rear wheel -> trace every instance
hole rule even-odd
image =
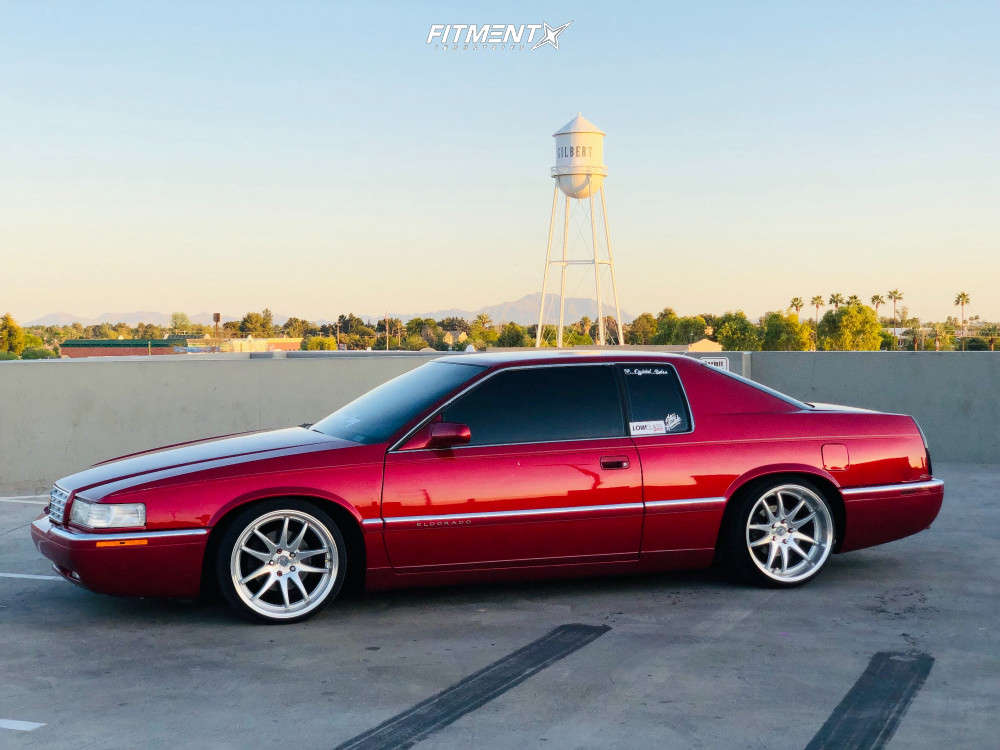
[[[219,587],[228,604],[241,615],[256,621],[289,623],[300,621],[314,614],[338,595],[346,574],[346,550],[342,534],[334,521],[320,509],[303,500],[270,500],[255,504],[238,514],[226,530],[219,544],[216,570]]]
[[[834,547],[835,527],[829,504],[821,490],[804,479],[795,481],[758,483],[743,493],[730,519],[726,551],[730,569],[744,579],[769,586],[784,587],[802,584],[816,576],[825,565]]]

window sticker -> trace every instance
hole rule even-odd
[[[623,374],[631,376],[657,375],[660,376],[669,376],[673,374],[670,369],[655,367],[646,367],[642,368],[623,368]]]
[[[630,422],[630,434],[634,436],[638,436],[662,434],[666,434],[667,430],[666,422],[660,420],[652,420],[646,421]]]
[[[682,423],[682,419],[677,413],[669,413],[664,420],[666,431],[672,431]]]

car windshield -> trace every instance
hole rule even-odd
[[[385,441],[412,419],[485,368],[476,365],[439,362],[430,362],[397,377],[362,395],[315,424],[310,428],[324,434],[358,443],[369,444]]]

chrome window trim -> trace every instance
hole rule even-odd
[[[594,366],[620,367],[626,364],[651,364],[670,367],[680,383],[682,395],[686,403],[691,421],[691,429],[685,432],[667,433],[665,435],[684,435],[692,433],[695,427],[693,410],[680,374],[671,362],[656,361],[652,362],[625,362],[617,360],[603,362],[570,362],[512,366],[498,368],[456,393],[390,446],[387,453],[404,453],[431,452],[441,450],[433,448],[413,449],[401,452],[400,446],[453,402],[498,374],[503,372],[543,368]],[[522,445],[541,445],[574,442],[623,439],[634,440],[635,436],[628,435],[628,411],[623,396],[627,399],[627,394],[618,393],[618,397],[626,434],[619,436],[562,439],[556,440],[454,446],[448,450],[456,450],[476,448],[504,447]],[[663,438],[664,435],[644,436]]]
[[[53,526],[46,517],[35,520],[32,525],[41,532],[48,533],[70,541],[115,541],[135,539],[182,537],[187,536],[203,536],[209,533],[209,529],[187,529],[140,532],[133,531],[117,533],[92,533],[79,531]]]
[[[944,482],[939,479],[926,480],[926,481],[857,487],[849,488],[840,490],[842,495],[846,497],[850,497],[862,495],[895,493],[901,491],[930,489],[934,488],[943,487]]]
[[[697,498],[683,499],[646,501],[645,508],[658,508],[688,505],[704,505],[725,504],[728,498],[722,497],[710,497],[708,498]]]
[[[555,514],[580,513],[598,511],[625,510],[639,510],[643,508],[643,502],[628,502],[626,503],[599,505],[560,507],[504,511],[491,511],[432,515],[387,517],[383,519],[387,525],[414,522],[466,519],[505,518],[521,516],[533,516]]]

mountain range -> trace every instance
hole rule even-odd
[[[496,323],[512,321],[522,325],[537,324],[540,293],[532,293],[515,300],[474,309],[448,308],[422,312],[408,313],[390,312],[388,316],[407,321],[415,317],[439,320],[448,317],[460,317],[470,321],[480,314],[487,314]],[[171,314],[157,311],[132,311],[128,312],[109,312],[91,317],[81,316],[66,312],[49,313],[27,322],[28,326],[67,325],[75,323],[86,325],[123,322],[131,326],[146,323],[162,326],[170,326]],[[596,303],[593,299],[573,297],[566,299],[565,318],[567,322],[574,322],[584,316],[596,320]],[[558,317],[558,295],[548,294],[546,298],[546,323],[555,323]],[[212,313],[203,312],[188,316],[193,323],[208,325],[212,323]],[[614,315],[614,307],[605,300],[602,307],[605,315]],[[282,325],[289,316],[274,313],[275,324]],[[358,316],[371,321],[383,318],[383,314],[368,314]],[[222,321],[241,320],[241,315],[222,314]],[[623,321],[628,322],[633,317],[622,310]],[[320,324],[332,322],[323,318],[313,321]]]

